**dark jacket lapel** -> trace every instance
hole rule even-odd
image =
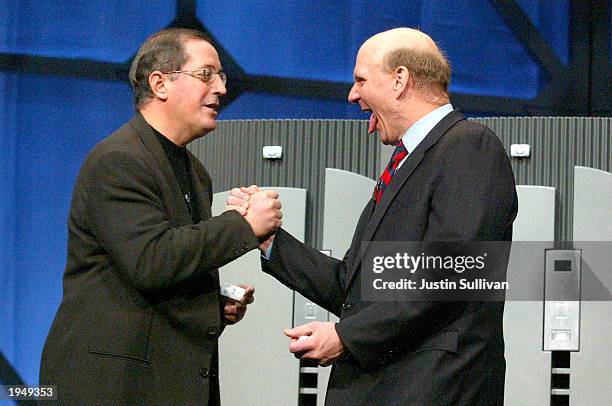
[[[425,152],[435,145],[445,133],[459,121],[466,119],[459,110],[454,110],[442,119],[428,134],[412,153],[408,157],[404,163],[395,175],[376,206],[363,233],[361,248],[358,253],[358,257],[354,262],[349,272],[346,286],[350,286],[349,285],[373,236],[380,224],[389,206],[395,198],[397,194],[423,159]]]
[[[170,189],[171,193],[174,198],[172,202],[167,202],[171,206],[168,207],[169,213],[177,213],[181,223],[191,222],[191,217],[186,206],[180,187],[170,163],[164,151],[162,146],[153,131],[140,112],[137,112],[130,121],[130,125],[134,128],[146,148],[150,153],[154,161],[154,166],[160,170],[166,183]],[[180,225],[179,223],[175,224],[177,219],[170,218],[170,222],[174,225]]]

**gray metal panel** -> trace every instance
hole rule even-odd
[[[513,225],[513,241],[554,241],[555,199],[555,189],[551,187],[520,185],[516,187],[519,206],[519,211]]]
[[[376,181],[348,171],[330,168],[325,168],[325,175],[323,241],[323,248],[331,251],[331,256],[339,259],[343,258],[351,243],[351,239],[362,211],[366,204],[371,198]],[[323,406],[331,368],[327,367],[323,368],[319,367],[317,387],[317,406]],[[328,321],[337,322],[338,318],[330,313]]]
[[[542,351],[543,301],[508,301],[505,306],[504,321],[505,355],[507,363],[505,393],[505,406],[544,406],[550,404],[550,395],[551,379],[550,375],[551,353]],[[519,203],[519,211],[513,227],[513,241],[531,241],[541,246],[539,250],[529,244],[513,244],[508,272],[509,289],[523,291],[530,290],[543,292],[544,252],[546,244],[541,242],[554,241],[555,192],[554,188],[533,186],[517,186],[517,192]],[[553,248],[551,243],[547,248]]]
[[[342,259],[350,245],[351,239],[362,211],[372,196],[375,181],[352,172],[330,168],[326,168],[325,173],[325,194],[323,240],[323,249],[331,250],[331,256]]]
[[[612,173],[602,171],[584,167],[575,166],[574,203],[574,241],[612,241],[612,209],[610,204],[612,201]]]
[[[203,162],[213,179],[214,191],[228,190],[239,185],[261,184],[302,188],[308,190],[305,242],[314,247],[320,248],[322,225],[324,178],[324,170],[329,167],[347,170],[374,179],[378,176],[378,166],[379,144],[378,137],[367,135],[367,121],[341,120],[232,120],[219,122],[216,131],[190,144],[190,149]],[[262,158],[262,148],[267,145],[279,145],[283,147],[283,158],[279,160],[267,160]]]
[[[283,329],[292,327],[294,292],[261,271],[259,250],[254,250],[220,269],[220,281],[236,284],[247,283],[255,287],[255,302],[251,304],[244,319],[236,325],[227,327],[219,340],[221,400],[224,405],[298,405],[299,369],[299,361],[288,351],[289,339],[282,334]],[[299,239],[304,240],[306,191],[302,189],[284,188],[273,188],[278,191],[283,202],[283,227]],[[214,194],[212,212],[217,215],[223,211],[228,192]]]
[[[592,117],[497,117],[473,119],[484,124],[493,130],[502,141],[508,152],[511,144],[531,144],[531,157],[521,159],[511,158],[517,185],[537,185],[554,187],[558,194],[558,205],[556,209],[556,222],[555,241],[572,241],[573,195],[573,177],[575,164],[612,172],[612,119]]]
[[[575,248],[583,249],[584,267],[592,272],[584,276],[597,280],[606,287],[608,291],[612,291],[612,266],[610,261],[612,234],[612,211],[609,206],[612,199],[612,173],[576,166],[575,171],[574,200],[574,232]],[[612,348],[609,341],[612,336],[612,324],[609,319],[612,312],[612,301],[587,301],[583,300],[581,304],[581,333],[580,352],[571,353],[571,366],[570,405],[576,406],[587,405],[600,406],[612,404]],[[583,278],[583,297],[593,294],[587,290],[590,281]],[[588,241],[600,241],[604,243],[588,243]]]

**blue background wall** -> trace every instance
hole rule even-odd
[[[18,66],[0,72],[0,266],[0,349],[26,383],[37,384],[40,355],[45,338],[62,295],[61,283],[66,253],[66,221],[73,184],[86,151],[132,116],[131,90],[125,81],[64,77],[49,74],[20,72]],[[280,1],[210,0],[197,2],[196,16],[247,74],[350,83],[355,55],[360,44],[375,32],[399,26],[419,27],[433,37],[447,53],[453,67],[452,91],[467,94],[532,99],[544,89],[549,79],[502,19],[488,0],[388,1],[342,0]],[[60,1],[0,0],[0,53],[79,59],[118,63],[127,62],[148,35],[168,25],[177,15],[176,1],[118,0],[70,2]],[[223,110],[220,119],[269,118],[367,118],[358,108],[344,101],[282,96],[263,92],[244,92]],[[523,0],[517,2],[563,63],[567,64],[571,57],[568,42],[569,0]]]

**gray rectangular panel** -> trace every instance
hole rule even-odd
[[[580,310],[581,268],[581,250],[547,250],[545,264],[545,298],[544,331],[543,335],[545,351],[578,351],[580,347]]]

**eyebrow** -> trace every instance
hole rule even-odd
[[[193,68],[193,70],[200,69],[210,69],[214,71],[216,68],[213,66],[209,64],[205,64],[197,67]],[[218,69],[221,70],[222,70],[222,68]]]

